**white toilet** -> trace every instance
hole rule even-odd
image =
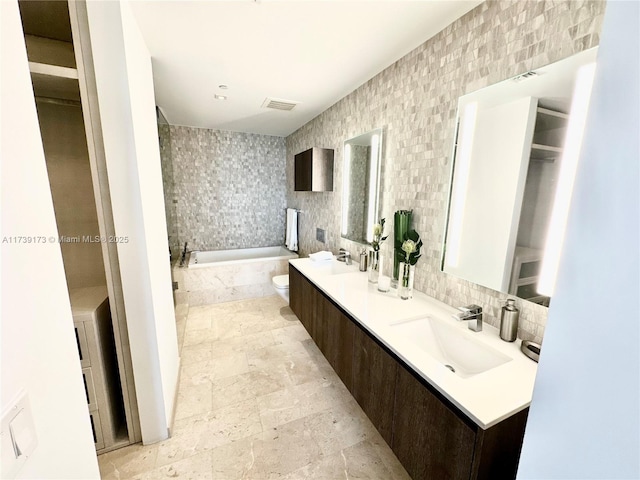
[[[277,293],[289,304],[289,275],[280,275],[272,277],[272,283]]]

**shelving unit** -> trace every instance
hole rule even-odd
[[[548,305],[549,298],[538,294],[536,290],[542,258],[547,225],[546,221],[550,217],[553,204],[555,179],[559,170],[566,130],[568,114],[543,107],[537,105],[535,123],[526,182],[523,197],[523,207],[521,212],[509,286],[509,293],[535,303]]]
[[[128,445],[129,441],[125,426],[122,394],[118,386],[117,360],[116,356],[107,291],[105,286],[70,289],[70,299],[79,354],[82,368],[82,373],[96,451]]]
[[[568,114],[537,106],[536,119],[533,142],[531,149],[531,160],[553,161],[561,155],[562,151]]]
[[[542,250],[532,248],[517,246],[515,253],[509,292],[511,294],[535,303],[544,303],[547,298],[538,294],[536,290],[543,254]]]
[[[97,110],[91,108],[97,101],[92,89],[94,77],[84,2],[40,2],[20,1],[19,5],[34,95],[38,112],[57,224],[61,235],[112,235],[114,230],[107,184],[102,181],[105,170]],[[77,245],[79,254],[70,254],[71,245],[61,245],[86,396],[87,406],[97,452],[102,453],[140,441],[141,434],[122,297],[122,285],[118,274],[116,245],[107,244],[86,245]],[[73,183],[74,193],[82,192],[82,208],[68,208],[69,196],[64,194],[70,187],[69,182]]]

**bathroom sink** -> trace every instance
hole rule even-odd
[[[332,261],[319,263],[315,268],[325,274],[330,275],[335,275],[340,274],[357,272],[358,270],[357,264],[346,265],[344,262],[340,262],[334,259]]]
[[[402,321],[392,324],[393,329],[412,343],[441,363],[458,376],[462,378],[469,378],[497,367],[511,361],[510,357],[472,338],[473,333],[462,332],[458,329],[439,320],[428,317],[423,317],[418,319]]]

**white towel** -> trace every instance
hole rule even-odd
[[[329,251],[320,251],[309,255],[309,257],[312,261],[319,262],[325,262],[333,260],[333,254]]]
[[[291,251],[298,251],[298,232],[297,230],[298,214],[297,210],[291,208],[287,208],[286,231],[285,246]]]

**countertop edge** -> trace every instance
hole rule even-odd
[[[321,270],[325,266],[321,264],[314,264],[307,258],[290,259],[288,263],[299,272],[354,320],[362,328],[382,344],[409,369],[420,377],[445,398],[479,427],[486,430],[506,419],[523,411],[530,406],[536,366],[531,366],[534,370],[531,381],[531,393],[527,401],[516,401],[511,404],[500,413],[493,412],[492,414],[479,415],[463,401],[457,398],[427,372],[417,366],[413,361],[400,351],[368,322],[364,321],[344,302],[334,296],[322,281],[328,282],[332,278],[336,280],[343,274],[332,275],[322,274]],[[420,292],[415,292],[423,301],[432,302],[437,309],[456,311],[453,308],[439,301]],[[357,265],[351,273],[361,273],[366,282],[366,273],[358,272]],[[518,358],[518,363],[527,364]],[[407,319],[411,317],[401,317],[400,320]],[[418,312],[415,317],[423,315]],[[526,361],[534,363],[531,359]],[[522,354],[523,359],[527,358]]]

